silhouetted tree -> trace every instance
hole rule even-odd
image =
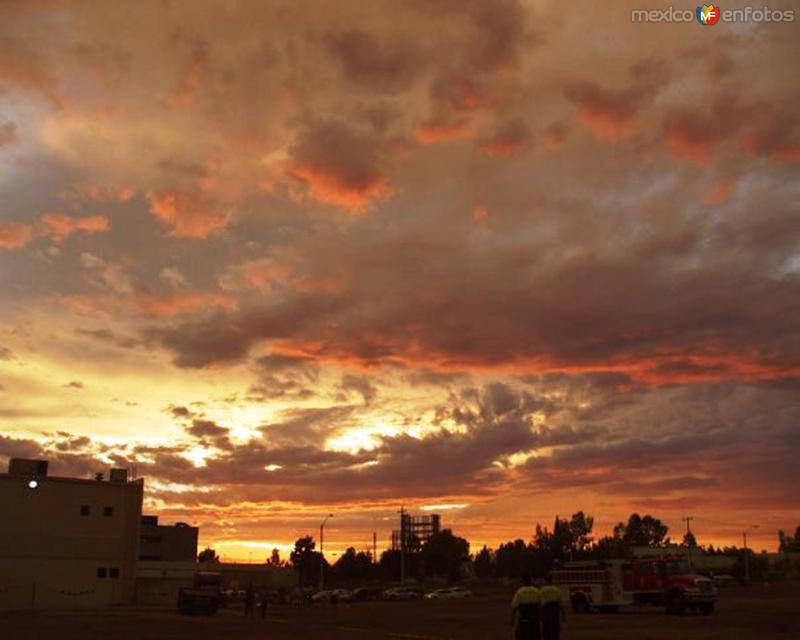
[[[619,523],[614,529],[614,537],[621,539],[625,546],[630,547],[640,546],[653,547],[660,546],[668,542],[666,535],[668,531],[668,526],[662,523],[660,520],[649,515],[641,516],[636,512],[629,517],[627,524]]]
[[[518,539],[499,546],[495,553],[496,574],[503,577],[518,578],[525,574],[535,576],[542,575],[545,570],[545,563],[540,553],[533,544],[526,544],[524,540]]]
[[[485,544],[482,549],[475,555],[473,562],[475,575],[479,578],[484,579],[494,576],[495,572],[495,561],[494,556],[490,549]]]
[[[430,537],[419,553],[424,570],[426,576],[433,576],[446,577],[451,580],[457,580],[460,576],[460,571],[463,564],[469,557],[469,544],[466,539],[456,536],[448,528]]]
[[[280,567],[284,564],[280,557],[279,549],[273,548],[270,556],[267,560],[267,564],[273,567]]]
[[[347,583],[357,581],[362,581],[370,579],[373,573],[373,566],[371,554],[363,552],[357,552],[353,547],[349,547],[339,558],[332,568],[332,575],[337,582],[342,582]]]
[[[298,539],[295,543],[294,549],[290,555],[290,562],[297,572],[300,586],[311,586],[316,585],[319,581],[321,563],[327,565],[326,561],[322,559],[320,553],[315,551],[316,545],[312,536],[306,536]]]
[[[782,530],[778,531],[779,539],[779,550],[782,552],[800,552],[800,526],[798,526],[795,532],[794,536],[788,535]]]
[[[401,572],[401,551],[389,549],[383,552],[380,558],[378,566],[379,575],[382,580],[389,581],[395,581],[400,580]],[[406,578],[420,578],[420,554],[405,552],[405,574]]]
[[[697,541],[693,533],[688,532],[683,536],[682,546],[689,547],[697,547]]]
[[[217,553],[212,547],[207,547],[198,554],[198,562],[202,563],[207,562],[219,562],[219,557]]]

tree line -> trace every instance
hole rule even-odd
[[[425,544],[403,554],[397,550],[385,550],[375,562],[370,551],[358,551],[353,547],[348,548],[332,565],[317,551],[314,537],[308,536],[298,538],[287,561],[282,560],[276,548],[266,562],[274,567],[291,566],[296,570],[300,586],[314,586],[320,583],[320,570],[324,571],[326,584],[349,585],[377,581],[386,582],[397,581],[402,573],[408,578],[454,582],[473,576],[482,580],[515,579],[525,574],[543,577],[558,563],[575,560],[603,560],[631,557],[634,547],[663,547],[672,544],[668,526],[659,519],[650,515],[631,514],[626,522],[618,522],[610,535],[595,539],[592,534],[595,519],[581,510],[567,518],[556,518],[551,529],[537,524],[531,540],[517,539],[501,544],[495,549],[484,546],[474,554],[470,554],[470,543],[447,528],[432,536]],[[732,571],[735,576],[744,572],[744,555],[748,554],[749,570],[754,580],[767,575],[766,561],[751,550],[734,547],[714,548],[712,544],[705,547],[699,546],[693,534],[687,533],[680,542],[681,546],[701,548],[707,554],[736,557],[737,561]],[[800,552],[800,525],[793,536],[779,531],[780,550],[784,552]],[[200,555],[199,560],[214,561],[218,559],[215,552],[207,547]]]

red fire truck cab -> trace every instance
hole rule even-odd
[[[681,556],[665,556],[661,557],[595,562],[570,562],[552,571],[553,582],[562,588],[574,611],[585,612],[592,610],[616,611],[621,606],[632,604],[650,604],[664,606],[669,614],[682,614],[688,609],[694,609],[704,614],[710,614],[715,610],[716,590],[710,579],[696,573],[687,559]]]

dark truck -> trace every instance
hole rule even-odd
[[[194,577],[194,585],[190,588],[180,588],[178,594],[177,606],[180,613],[186,615],[214,615],[219,607],[222,597],[222,576],[220,572],[204,571],[197,571]]]

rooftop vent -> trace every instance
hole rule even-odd
[[[113,483],[127,483],[128,477],[128,473],[127,469],[121,468],[115,468],[110,470],[110,475],[109,480]]]

